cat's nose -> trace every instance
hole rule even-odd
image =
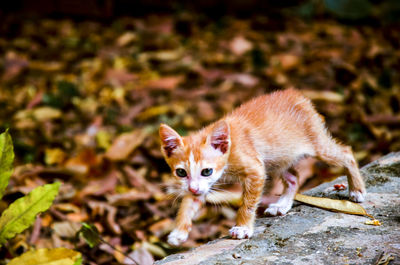
[[[189,190],[191,192],[195,195],[199,195],[200,193],[199,192],[199,188],[197,187],[191,187],[190,185]]]

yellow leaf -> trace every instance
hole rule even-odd
[[[372,218],[361,205],[356,203],[344,200],[338,200],[326,198],[314,197],[301,194],[296,194],[295,199],[296,200],[310,205],[329,210],[351,214],[368,216]]]
[[[101,130],[97,133],[96,138],[96,139],[98,147],[105,149],[108,149],[111,145],[111,134],[109,132],[102,130]]]
[[[33,117],[38,121],[46,121],[54,119],[59,118],[62,116],[62,112],[59,110],[54,108],[48,107],[40,107],[33,110]]]
[[[379,220],[373,219],[375,220],[368,220],[364,223],[368,225],[381,226],[381,224]]]
[[[22,110],[18,112],[14,115],[14,119],[18,121],[22,121],[28,119],[32,119],[32,118],[37,121],[42,122],[50,120],[59,118],[62,116],[62,112],[59,110],[54,108],[48,107],[44,106],[46,107],[39,107],[34,109]]]
[[[8,263],[8,265],[77,265],[82,263],[82,257],[81,253],[65,248],[61,248],[49,249],[43,248],[41,249],[33,250],[25,253],[19,257],[15,258]]]
[[[45,163],[48,165],[61,164],[59,163],[63,162],[66,157],[66,155],[64,151],[62,149],[58,148],[46,148],[45,151]]]
[[[147,109],[138,115],[137,118],[138,120],[143,121],[153,117],[161,115],[166,113],[171,109],[169,105],[159,105],[161,106],[157,106],[151,107]]]

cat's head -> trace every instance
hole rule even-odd
[[[170,167],[174,176],[179,179],[185,192],[189,192],[197,196],[204,195],[209,192],[212,186],[222,175],[225,167],[227,163],[231,145],[229,124],[222,120],[209,127],[208,127],[197,133],[186,137],[181,137],[175,130],[164,124],[160,124],[159,133],[161,141],[161,149],[166,161]]]

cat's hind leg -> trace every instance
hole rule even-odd
[[[298,177],[296,171],[292,169],[283,172],[278,172],[272,173],[273,177],[277,177],[278,174],[281,178],[284,184],[285,188],[283,193],[277,202],[270,204],[264,212],[265,215],[271,216],[284,215],[291,209],[295,195],[298,189],[299,184],[298,183]]]

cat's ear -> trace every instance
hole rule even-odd
[[[170,157],[176,148],[180,147],[178,146],[183,146],[182,138],[181,137],[177,132],[167,125],[165,124],[161,124],[159,128],[159,135],[161,140],[162,150],[165,156]]]
[[[210,136],[209,140],[211,145],[214,149],[218,150],[223,154],[224,154],[228,151],[230,144],[230,131],[229,126],[226,121],[222,120],[220,121],[219,121],[215,124]]]

